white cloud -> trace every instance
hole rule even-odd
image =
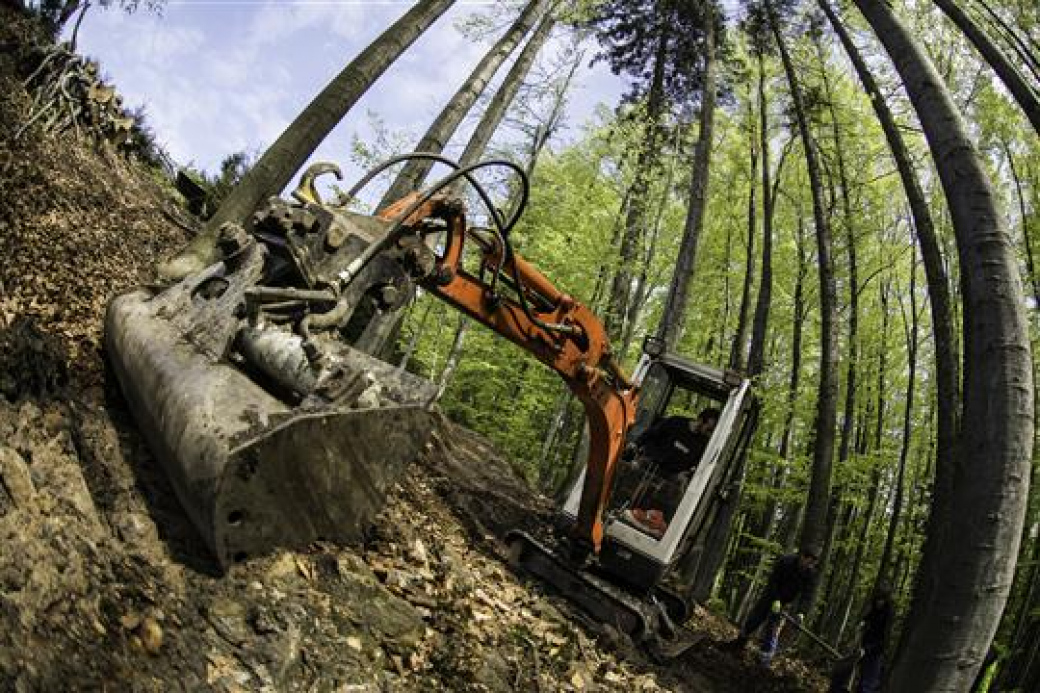
[[[130,15],[115,11],[91,13],[80,31],[80,45],[86,52],[97,56],[130,105],[145,104],[152,127],[177,161],[191,161],[211,171],[229,153],[270,145],[302,107],[346,64],[401,15],[408,3],[266,3],[258,4],[168,3],[162,18],[143,11]],[[379,112],[390,129],[422,133],[496,38],[477,44],[462,36],[454,27],[454,18],[483,8],[460,2],[420,37],[355,106],[317,154],[347,164],[351,133],[369,133],[366,110]],[[574,97],[574,106],[588,112],[602,90],[612,100],[614,95],[597,80],[586,80],[590,87]]]

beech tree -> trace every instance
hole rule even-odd
[[[1023,523],[1033,441],[1033,392],[1031,353],[1020,280],[1012,258],[1007,231],[987,175],[948,92],[931,63],[891,9],[883,0],[854,0],[895,64],[927,137],[953,220],[964,294],[964,415],[954,465],[936,470],[935,502],[907,628],[891,679],[894,690],[964,690],[972,683],[995,631],[1008,594]],[[978,516],[987,517],[989,522],[976,522]]]

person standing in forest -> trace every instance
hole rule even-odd
[[[889,589],[880,588],[873,597],[862,621],[861,643],[860,679],[856,689],[856,693],[878,693],[881,689],[883,658],[889,632],[893,618],[893,604]]]
[[[724,649],[742,651],[752,635],[764,625],[760,640],[761,660],[766,666],[770,664],[778,646],[779,635],[783,621],[783,607],[796,602],[797,619],[801,621],[816,586],[818,553],[814,548],[804,547],[797,553],[782,556],[775,561],[765,588],[750,612],[737,637],[724,645]]]
[[[633,507],[626,515],[628,520],[658,537],[663,534],[680,502],[688,480],[689,473],[697,467],[717,424],[720,414],[718,409],[710,407],[701,411],[696,419],[682,416],[668,416],[657,421],[635,441],[628,453],[634,457],[633,469],[659,477],[659,486],[650,493],[653,503],[659,507],[652,509]]]

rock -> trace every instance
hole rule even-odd
[[[224,598],[217,598],[206,610],[206,619],[218,634],[232,644],[240,645],[246,642],[252,635],[253,630],[247,622],[247,608],[241,604]]]
[[[124,542],[136,546],[152,546],[158,543],[158,532],[154,522],[147,516],[142,513],[127,511],[114,513],[110,518],[110,523],[114,528],[119,539]]]
[[[0,446],[0,493],[6,492],[15,508],[25,511],[35,510],[36,506],[35,500],[36,490],[29,471],[23,458],[15,449],[5,446]]]
[[[157,621],[149,615],[143,619],[137,628],[136,633],[140,639],[145,651],[154,656],[158,654],[163,642],[163,630]]]

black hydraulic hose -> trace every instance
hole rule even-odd
[[[412,160],[428,160],[437,162],[448,166],[456,171],[461,168],[460,164],[453,160],[438,154],[427,152],[414,152],[393,157],[373,168],[346,193],[347,200],[353,198],[377,176],[396,164]],[[466,174],[466,179],[479,194],[500,230],[503,225],[502,221],[486,193],[478,181]]]
[[[508,168],[516,172],[521,182],[521,195],[515,211],[506,225],[499,228],[504,241],[502,258],[496,271],[496,275],[500,274],[506,260],[514,255],[509,237],[509,233],[518,220],[526,205],[529,195],[529,182],[525,171],[513,162],[505,160],[489,160],[461,168],[438,181],[398,216],[395,224],[380,243],[380,248],[373,250],[372,255],[395,238],[403,223],[418,209],[438,192],[473,171],[489,167],[496,166]],[[556,323],[548,323],[535,316],[531,310],[523,290],[523,285],[514,261],[513,266],[513,279],[517,287],[517,293],[521,307],[526,317],[540,327],[549,331],[575,334],[580,331],[573,326]],[[499,220],[496,213],[496,224]]]
[[[427,152],[414,152],[395,156],[372,169],[346,193],[346,199],[352,199],[377,176],[392,166],[409,160],[429,160],[444,164],[457,172],[461,167],[459,163],[439,154]],[[494,221],[496,229],[495,233],[504,249],[506,245],[505,230],[511,229],[518,219],[522,206],[513,217],[507,227],[499,212],[495,207],[486,191],[481,184],[467,173],[464,177],[475,190]],[[526,174],[510,162],[503,162],[516,170],[521,176],[525,189],[524,202],[526,203],[527,191],[529,187],[526,180]],[[505,256],[499,264],[492,282],[492,292],[497,285],[497,280],[502,268]],[[437,190],[441,189],[439,180],[433,187]],[[430,198],[426,195],[420,199],[424,201]],[[404,216],[405,220],[410,214]]]
[[[501,236],[504,241],[502,258],[496,271],[495,281],[506,261],[514,256],[509,234],[525,208],[528,200],[530,187],[526,172],[519,165],[507,160],[489,160],[458,169],[437,182],[397,218],[395,225],[385,238],[391,238],[399,229],[401,224],[408,218],[423,204],[439,191],[473,171],[493,166],[508,168],[516,173],[521,182],[521,194],[516,209],[506,225],[500,228]],[[527,318],[540,327],[548,331],[576,334],[580,331],[574,326],[557,323],[547,323],[533,314],[527,301],[515,262],[512,267],[514,280],[521,308]],[[494,217],[498,223],[497,213]]]

